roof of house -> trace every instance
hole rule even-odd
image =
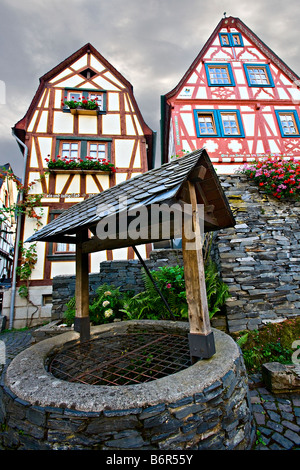
[[[235,224],[234,218],[213,166],[205,149],[201,149],[135,177],[121,183],[108,189],[73,206],[65,211],[57,218],[31,236],[27,241],[63,241],[63,237],[77,234],[88,228],[94,233],[98,222],[108,215],[119,214],[123,211],[136,209],[142,205],[148,207],[155,204],[168,202],[181,199],[181,191],[185,182],[191,178],[197,168],[201,167],[205,168],[203,179],[199,180],[194,179],[197,193],[197,202],[211,209],[211,216],[207,215],[205,219],[205,231],[229,227]],[[108,244],[103,245],[104,249],[113,249],[120,246],[113,240]],[[131,242],[127,239],[128,245],[124,242],[123,246],[131,246]]]
[[[174,88],[164,96],[168,99],[173,96],[179,91],[186,81],[188,77],[192,74],[194,70],[211,45],[215,37],[220,29],[230,27],[234,27],[240,32],[253,44],[285,74],[290,80],[294,81],[299,80],[299,76],[280,58],[247,26],[239,18],[233,17],[229,17],[225,18],[222,18],[213,32],[195,59],[182,78]]]

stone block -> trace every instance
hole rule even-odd
[[[262,377],[267,389],[273,393],[300,392],[300,377],[295,365],[286,365],[275,362],[271,363],[267,363],[262,365]]]

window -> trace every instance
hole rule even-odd
[[[77,102],[81,100],[82,98],[82,92],[71,90],[73,91],[68,91],[66,95],[65,93],[65,100],[70,101],[77,101]]]
[[[220,33],[219,36],[221,46],[226,47],[242,47],[244,46],[242,36],[240,33]]]
[[[277,118],[282,138],[283,137],[299,137],[300,135],[300,122],[296,111],[279,111],[277,110],[275,111]]]
[[[89,156],[93,159],[106,159],[107,155],[107,144],[105,143],[89,143],[88,148],[89,146],[89,152],[88,150]]]
[[[75,260],[76,249],[76,245],[71,243],[57,242],[49,242],[49,246],[47,258],[51,261],[64,260]],[[51,209],[50,212],[50,221],[56,219],[64,210],[58,209]]]
[[[50,294],[42,294],[42,306],[45,306],[53,303],[52,299],[52,295]]]
[[[232,42],[233,47],[239,47],[243,46],[243,42],[242,39],[241,34],[237,33],[235,35],[233,32],[231,36]]]
[[[106,90],[92,90],[84,89],[80,90],[76,89],[65,89],[63,93],[63,101],[71,101],[71,100],[79,102],[83,100],[96,100],[99,108],[98,113],[102,114],[106,112]],[[69,106],[64,106],[62,111],[70,112]]]
[[[76,246],[75,244],[63,243],[54,243],[54,250],[53,250],[55,254],[58,254],[63,253],[61,254],[70,253],[75,253],[76,251]]]
[[[222,128],[225,136],[226,135],[239,135],[240,133],[239,125],[236,113],[220,113],[222,124]]]
[[[249,65],[244,64],[244,67],[249,87],[275,87],[272,77],[269,66],[267,64],[263,65],[257,65],[253,64]]]
[[[198,137],[245,137],[241,117],[239,110],[194,110],[194,114],[197,136]]]
[[[217,129],[215,120],[214,115],[213,113],[206,113],[208,114],[202,113],[198,113],[198,118],[197,116],[198,122],[198,129],[200,136],[208,136],[217,135]]]
[[[230,47],[230,34],[228,33],[221,33],[219,34],[220,42],[221,46],[226,47]]]
[[[55,155],[76,161],[80,159],[85,160],[87,156],[93,159],[105,159],[109,161],[111,160],[111,150],[112,140],[111,138],[89,137],[80,137],[68,136],[57,136],[56,141]]]
[[[234,80],[232,72],[231,65],[229,64],[220,64],[214,63],[216,64],[205,64],[207,78],[209,86],[235,86]]]
[[[103,94],[101,93],[89,93],[88,98],[90,100],[96,100],[97,103],[100,110],[103,110]]]
[[[68,158],[72,160],[78,160],[79,158],[79,143],[77,142],[62,142],[61,145],[61,151],[60,153],[62,157],[64,157]]]

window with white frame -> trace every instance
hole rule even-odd
[[[205,63],[205,66],[208,84],[210,86],[235,86],[234,78],[230,64],[218,63]]]
[[[300,135],[300,123],[298,115],[296,111],[297,110],[284,110],[280,111],[276,110],[275,113],[276,113],[277,119],[281,134],[282,137],[299,137]]]
[[[93,159],[106,159],[107,155],[107,144],[105,143],[90,142],[89,144],[88,142],[88,150],[89,156]]]
[[[60,153],[61,157],[68,158],[72,160],[78,160],[80,155],[79,152],[79,143],[77,142],[61,142],[61,148]]]
[[[74,253],[76,250],[76,246],[75,244],[63,243],[54,243],[54,253],[58,253],[56,254],[63,253]]]
[[[240,111],[236,109],[237,110],[199,110],[195,109],[194,114],[197,137],[245,137]]]
[[[247,64],[244,64],[244,68],[249,87],[275,87],[273,80],[270,69],[268,64],[261,64],[257,65],[255,64],[251,65]]]

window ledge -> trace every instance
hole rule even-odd
[[[93,115],[106,114],[106,111],[104,110],[100,110],[100,108],[92,109],[74,108],[71,109],[67,107],[63,107],[62,110],[63,112],[70,113],[74,115]]]
[[[76,257],[75,253],[59,253],[61,254],[55,253],[57,254],[51,254],[47,255],[47,259],[50,261],[75,261]]]
[[[63,174],[93,174],[106,175],[110,176],[111,175],[111,171],[106,171],[95,169],[83,169],[79,168],[75,169],[69,169],[53,168],[49,168],[48,171],[52,173]]]
[[[71,114],[76,115],[97,115],[99,111],[99,108],[93,109],[87,109],[77,108],[75,109],[70,109]]]

